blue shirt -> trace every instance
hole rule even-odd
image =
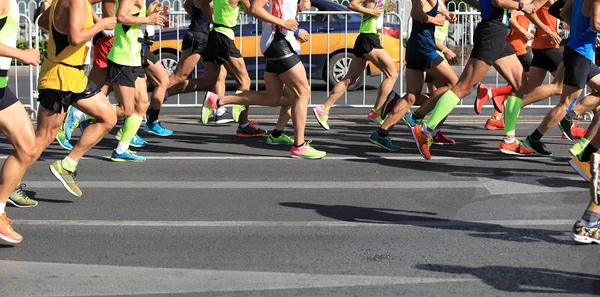
[[[492,0],[480,0],[479,2],[480,6],[481,16],[483,20],[492,21],[496,21],[508,26],[510,17],[509,10],[502,8],[495,7],[492,3]]]
[[[571,21],[569,39],[567,45],[569,47],[583,56],[592,62],[594,60],[596,40],[597,32],[590,27],[590,18],[586,17],[582,14],[582,8],[583,0],[573,0],[573,5],[571,17]]]

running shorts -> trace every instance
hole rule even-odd
[[[549,48],[547,49],[532,49],[533,55],[533,59],[531,63],[531,66],[543,69],[547,71],[552,72],[556,71],[563,59],[560,49],[556,48]]]
[[[277,31],[271,43],[267,49],[264,53],[264,56],[266,61],[265,68],[265,72],[275,73],[279,75],[289,70],[301,62],[299,56],[282,34]]]
[[[210,62],[214,63],[218,65],[222,65],[232,57],[235,58],[243,58],[240,52],[237,48],[233,40],[232,40],[225,35],[213,30],[208,34],[207,44],[211,44],[205,48],[201,55],[205,62]]]
[[[363,55],[369,53],[374,49],[384,49],[381,45],[379,37],[377,34],[369,33],[360,33],[357,38],[354,45],[353,52],[356,57],[363,57]]]
[[[433,59],[427,59],[427,57],[423,57],[422,59],[406,59],[406,69],[421,70],[431,69],[442,63],[445,59],[438,55],[437,56],[437,57]]]
[[[564,59],[563,61],[565,69],[564,80],[564,84],[569,86],[576,87],[580,89],[584,88],[587,82],[599,74],[600,74],[600,69],[594,64],[589,60],[568,46],[565,46],[564,51]]]
[[[17,97],[12,92],[8,87],[2,88],[0,88],[0,110],[3,110],[9,107],[14,104],[18,101]]]
[[[184,36],[182,43],[182,50],[188,50],[195,54],[202,54],[206,47],[208,40],[208,36],[209,36],[208,32],[204,33],[205,32],[198,32],[188,31]]]
[[[513,50],[506,39],[509,29],[500,22],[483,20],[477,26],[474,33],[474,45],[471,53],[470,58],[483,61],[489,65],[492,65],[495,60],[515,54]]]
[[[66,112],[69,106],[76,102],[80,100],[91,98],[98,94],[101,90],[93,82],[88,80],[87,84],[85,88],[82,92],[78,93],[74,93],[69,91],[63,91],[52,89],[41,89],[37,100],[41,106],[55,113]]]
[[[139,78],[145,78],[145,73],[142,66],[128,66],[120,65],[108,60],[108,67],[107,82],[123,86],[135,88],[135,81]]]
[[[527,53],[520,55],[517,56],[525,72],[529,72],[530,68],[532,64],[533,55],[531,53],[527,52]]]
[[[94,66],[99,68],[104,69],[108,67],[108,59],[107,57],[109,52],[113,45],[114,41],[114,36],[109,37],[102,35],[94,45],[94,57],[93,62]]]

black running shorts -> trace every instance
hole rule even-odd
[[[0,110],[3,110],[9,107],[14,104],[18,101],[17,97],[12,92],[8,87],[2,88],[0,88]]]
[[[222,65],[232,57],[235,58],[243,58],[240,52],[237,48],[233,40],[228,37],[227,36],[216,31],[212,30],[209,34],[207,44],[211,45],[206,47],[201,55],[205,62],[210,62],[214,63],[218,65]]]
[[[492,65],[494,61],[507,56],[513,55],[514,51],[509,44],[506,39],[509,30],[508,27],[501,23],[496,21],[490,21],[482,20],[477,26],[474,33],[474,45],[471,53],[470,58],[483,61],[489,65]]]
[[[195,54],[202,54],[206,47],[208,40],[208,36],[209,36],[208,32],[204,33],[205,32],[200,32],[188,31],[184,36],[182,43],[182,50],[188,50]]]
[[[43,89],[39,91],[39,96],[37,100],[41,106],[53,112],[57,113],[66,112],[69,106],[78,101],[94,97],[96,95],[101,92],[100,88],[93,83],[94,82],[88,80],[87,84],[84,90],[80,93],[75,93],[68,91],[63,91],[52,89]]]
[[[282,34],[277,32],[274,37],[271,43],[267,49],[264,53],[264,56],[266,61],[265,68],[265,72],[275,73],[279,75],[286,72],[301,62],[300,58],[293,49],[291,45],[285,38]]]
[[[533,57],[532,53],[529,53],[529,52],[522,55],[517,56],[525,72],[529,72],[530,68],[532,64]]]
[[[600,70],[598,67],[585,57],[569,47],[570,46],[564,46],[564,59],[563,61],[565,69],[564,80],[564,84],[570,86],[582,89],[584,88],[587,82],[599,74],[600,74]]]
[[[556,71],[563,59],[560,49],[556,48],[550,48],[548,49],[532,49],[533,55],[533,59],[531,63],[531,66],[543,69],[547,71],[552,72]]]
[[[377,34],[369,33],[360,33],[357,38],[354,45],[353,52],[356,57],[363,57],[363,55],[369,53],[374,49],[384,49],[381,45],[379,37]]]
[[[157,56],[149,50],[145,49],[141,51],[142,64],[142,68],[145,68],[150,66],[149,62],[151,62],[154,64],[156,64],[159,60]]]
[[[140,66],[128,66],[120,65],[108,60],[108,71],[107,78],[106,82],[118,85],[135,88],[135,81],[139,78],[145,78],[145,74],[143,68]]]
[[[422,59],[417,60],[407,59],[406,64],[406,68],[409,69],[417,70],[421,70],[425,71],[425,70],[434,68],[440,64],[444,61],[444,60],[445,59],[438,55],[437,57],[432,60],[424,59],[420,60]]]

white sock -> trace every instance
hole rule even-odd
[[[0,203],[0,214],[4,213],[5,211],[5,209],[6,203]]]
[[[427,128],[426,124],[422,124],[422,130],[421,132],[426,136],[431,136],[432,134]]]
[[[73,115],[75,118],[81,122],[87,120],[87,118],[85,114],[81,111],[80,110],[76,110]]]
[[[439,131],[439,129],[435,128],[437,129],[435,129],[431,132],[432,136],[436,136]]]
[[[121,154],[125,152],[129,149],[129,145],[131,144],[124,142],[119,142],[117,147],[116,150],[118,154]]]
[[[516,140],[516,138],[512,137],[514,138],[511,138],[506,136],[502,139],[508,144],[511,144],[515,142]]]
[[[225,114],[226,110],[226,108],[222,106],[218,108],[216,112],[217,117],[218,116],[223,116],[221,115]]]

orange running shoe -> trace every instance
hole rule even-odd
[[[499,148],[502,153],[512,155],[532,155],[534,154],[533,150],[530,149],[526,147],[518,140],[516,140],[511,144],[506,143],[506,141],[502,140]]]
[[[431,160],[431,155],[429,149],[433,141],[433,137],[431,136],[427,136],[423,133],[422,132],[422,125],[418,125],[410,129],[412,133],[412,134],[418,150],[421,155],[427,160]]]
[[[577,121],[575,122],[574,122],[571,128],[571,134],[573,137],[573,139],[580,139],[584,137],[587,132],[587,129],[579,126],[577,125],[578,121]],[[562,136],[563,139],[567,139],[567,138],[563,133]]]
[[[22,235],[21,235],[13,230],[12,225],[12,221],[6,216],[6,212],[3,212],[0,216],[0,239],[1,239],[8,243],[13,244],[20,243],[23,239]]]
[[[485,124],[485,128],[488,130],[504,130],[505,128],[504,120],[503,119],[493,120],[490,118],[488,118]]]
[[[585,181],[589,182],[592,178],[590,162],[588,162],[580,161],[579,156],[574,156],[568,163]]]
[[[482,83],[480,83],[477,88],[477,96],[474,103],[474,109],[476,114],[480,114],[483,106],[486,103],[490,100],[492,96],[491,89]]]
[[[439,130],[437,134],[433,137],[433,144],[442,145],[446,145],[450,144],[454,145],[455,144],[455,140],[449,138],[440,131],[442,130]]]
[[[495,110],[501,113],[505,112],[504,111],[504,104],[507,99],[507,96],[505,95],[499,95],[492,98],[492,102]]]

